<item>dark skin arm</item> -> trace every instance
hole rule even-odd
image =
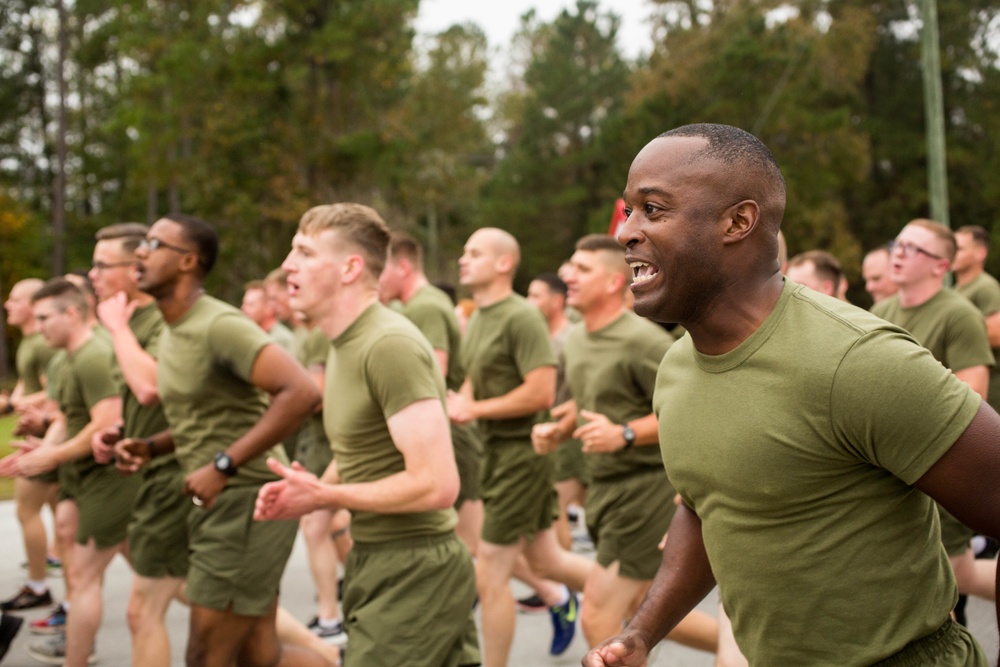
[[[669,537],[660,567],[644,600],[635,615],[621,634],[603,642],[589,652],[581,663],[586,667],[637,667],[646,664],[649,651],[691,611],[716,585],[704,545],[701,529],[701,522],[693,510],[682,504],[678,508],[668,530]]]
[[[915,483],[916,487],[938,502],[957,518],[971,528],[985,535],[995,537],[1000,536],[1000,432],[1000,416],[983,401],[973,421],[948,451]],[[996,607],[1000,615],[1000,600]]]
[[[254,426],[225,450],[237,467],[261,454],[294,432],[313,411],[322,398],[318,389],[305,370],[284,350],[276,344],[269,344],[260,351],[252,369],[250,379],[255,386],[267,392],[271,398],[268,408]],[[184,493],[201,499],[205,507],[209,507],[228,481],[228,477],[215,469],[214,464],[210,463],[188,474],[185,480]]]

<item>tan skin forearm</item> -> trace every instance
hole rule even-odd
[[[523,383],[506,394],[498,397],[473,402],[472,408],[476,419],[488,419],[492,420],[520,418],[552,407],[555,397],[556,368],[552,365],[533,369],[525,375]]]
[[[984,365],[963,369],[954,373],[957,378],[965,383],[985,400],[987,398],[989,381],[989,368]]]

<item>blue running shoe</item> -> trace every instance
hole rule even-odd
[[[550,651],[550,655],[560,655],[566,651],[575,636],[576,622],[578,614],[578,599],[576,594],[571,591],[569,599],[565,604],[552,607],[549,610],[553,625],[553,637]]]

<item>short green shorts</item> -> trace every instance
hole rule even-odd
[[[327,437],[322,431],[322,423],[310,418],[299,431],[296,458],[306,469],[318,476],[322,476],[333,459],[333,452]]]
[[[79,473],[71,487],[71,497],[77,504],[79,517],[76,540],[80,544],[86,544],[93,537],[97,549],[107,549],[120,544],[126,540],[128,526],[131,516],[135,498],[141,483],[139,476],[123,476],[114,465],[96,465]]]
[[[475,575],[471,557],[467,549],[452,533],[377,544],[355,543],[346,563],[343,603],[344,621],[349,640],[344,667],[455,667],[480,664],[473,610],[476,593]]]
[[[573,479],[586,481],[586,469],[581,440],[569,440],[560,444],[558,448],[550,454],[553,463],[554,473],[554,482],[560,482]]]
[[[970,542],[975,532],[953,516],[936,503],[940,519],[942,542],[948,555],[955,556],[964,554],[970,547]]]
[[[676,509],[673,499],[676,493],[661,467],[607,480],[593,480],[588,488],[585,510],[587,526],[596,548],[596,559],[601,566],[606,567],[619,560],[619,575],[636,580],[652,580],[662,562],[662,554],[658,546],[668,528]]]
[[[253,512],[259,485],[226,487],[216,499],[211,509],[190,511],[188,525],[190,554],[186,593],[193,604],[222,611],[230,610],[239,616],[263,616],[268,613],[279,589],[280,580],[291,551],[298,521],[254,521]]]
[[[483,446],[480,431],[475,424],[470,423],[462,425],[452,425],[452,439],[454,452],[460,480],[460,488],[458,497],[454,506],[456,510],[467,501],[477,500],[481,499],[481,473],[483,454]]]
[[[28,477],[29,480],[36,482],[50,484],[55,484],[59,482],[59,478],[58,467],[56,469],[36,475]]]
[[[558,515],[558,500],[553,486],[551,463],[548,457],[536,454],[529,440],[496,440],[487,440],[484,449],[485,453],[482,470],[482,495],[484,503],[484,522],[482,532],[482,539],[492,544],[509,545],[517,543],[521,536],[532,538],[534,534],[551,526],[553,521]]]
[[[189,497],[183,494],[184,475],[175,457],[171,456],[154,459],[155,464],[143,472],[141,485],[137,495],[131,521],[128,526],[129,558],[133,568],[138,575],[149,578],[175,577],[182,578],[186,576],[188,568],[188,540],[187,529],[188,515],[194,507]]]
[[[911,642],[897,653],[874,664],[873,667],[911,667],[923,665],[937,667],[988,667],[989,662],[982,648],[968,630],[949,618],[940,628],[931,634]]]

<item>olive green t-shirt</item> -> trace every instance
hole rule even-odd
[[[40,333],[34,333],[23,337],[17,349],[15,362],[18,378],[22,383],[24,395],[30,395],[43,390],[43,380],[47,375],[47,365],[56,351],[46,344],[43,337]]]
[[[569,387],[578,409],[596,412],[607,416],[613,424],[622,424],[651,414],[657,371],[664,355],[673,342],[672,337],[662,328],[628,311],[600,330],[588,332],[583,324],[573,326],[565,343],[566,375]],[[651,469],[660,469],[663,465],[659,446],[643,445],[608,453],[590,453],[585,456],[589,477],[596,481]],[[581,416],[579,426],[587,423]]]
[[[268,400],[265,394],[249,381],[258,354],[267,344],[274,344],[264,331],[235,308],[210,296],[201,296],[180,320],[165,327],[160,336],[157,381],[160,398],[175,444],[177,457],[185,472],[190,472],[212,462],[216,453],[221,452],[253,427],[267,408]],[[280,446],[274,446],[263,454],[240,465],[236,475],[227,482],[232,485],[260,484],[278,478],[266,466],[266,456],[272,456],[283,462],[288,460]]]
[[[295,346],[295,337],[292,331],[281,322],[276,322],[267,333],[271,340],[277,343],[286,350],[292,352]]]
[[[113,359],[113,376],[122,398],[122,413],[125,437],[134,438],[145,438],[165,430],[169,427],[160,402],[144,407],[128,386],[122,373],[117,358]],[[129,327],[141,348],[156,359],[158,352],[158,343],[164,324],[161,312],[154,302],[136,309],[129,321]],[[151,470],[168,464],[176,457],[172,454],[159,456],[149,462],[147,469]]]
[[[462,348],[462,359],[472,386],[475,399],[480,400],[503,396],[522,384],[527,373],[540,367],[556,365],[548,337],[548,330],[544,317],[520,295],[513,294],[495,303],[476,310],[470,318]],[[478,421],[486,441],[497,439],[529,439],[533,425],[545,417],[542,412],[516,418]]]
[[[445,383],[430,345],[414,324],[401,315],[377,303],[367,308],[348,328],[335,339],[327,363],[324,399],[324,420],[342,483],[361,483],[379,480],[405,470],[405,460],[393,441],[386,422],[390,417],[417,401],[432,399],[439,400],[444,414]],[[452,531],[458,519],[453,509],[398,514],[352,511],[351,533],[356,542],[375,543],[442,534]]]
[[[102,400],[118,395],[118,390],[113,378],[113,354],[109,342],[93,334],[90,339],[73,352],[66,351],[50,379],[51,395],[57,402],[66,420],[66,439],[74,438],[91,421],[91,409]],[[82,476],[99,465],[89,452],[86,457],[72,462]]]
[[[689,336],[679,339],[663,357],[654,397],[666,470],[676,489],[701,520],[705,547],[738,643],[752,665],[870,665],[940,628],[958,599],[953,574],[941,542],[939,524],[933,500],[912,486],[952,445],[973,420],[982,400],[904,331],[850,305],[787,282],[772,313],[751,336],[729,353],[712,356],[697,353]]]
[[[444,291],[429,284],[420,288],[402,307],[400,312],[413,322],[428,340],[434,350],[441,350],[448,353],[448,367],[446,371],[446,385],[449,390],[457,391],[465,380],[465,374],[460,353],[461,343],[461,333],[451,300]]]
[[[902,308],[897,294],[874,305],[870,311],[881,318],[906,330],[942,364],[954,372],[977,366],[994,366],[994,360],[988,341],[983,315],[967,300],[951,290],[942,289],[927,301],[916,307]]]
[[[965,285],[955,287],[956,292],[970,300],[986,318],[1000,311],[1000,283],[990,274],[982,272],[972,281]],[[994,364],[990,372],[988,399],[989,404],[996,410],[1000,410],[1000,363],[996,363],[1000,358],[1000,348],[992,348],[994,359]]]

